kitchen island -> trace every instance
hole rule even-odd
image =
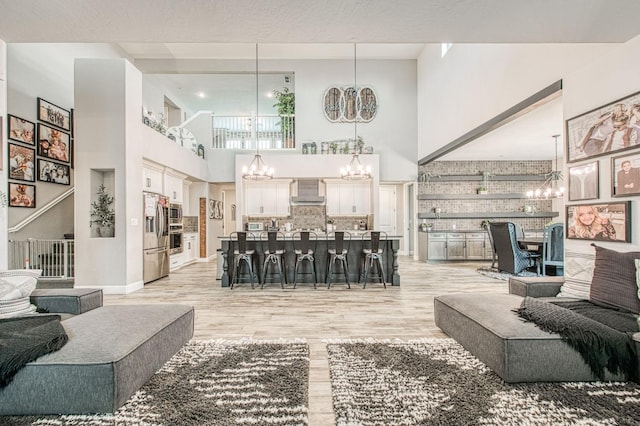
[[[380,247],[383,251],[382,260],[386,283],[389,285],[400,286],[400,277],[398,270],[397,255],[401,236],[389,236],[387,240],[380,242]],[[349,243],[349,251],[347,257],[349,282],[357,285],[359,276],[364,273],[362,247],[369,247],[369,239],[363,239],[361,233],[353,233],[350,243],[345,241],[345,245]],[[320,233],[318,237],[314,253],[317,281],[320,286],[327,282],[328,264],[328,250],[334,242],[333,237]],[[221,279],[221,287],[228,287],[233,279],[233,253],[237,248],[237,242],[231,240],[227,237],[221,237],[223,262],[223,271]],[[296,256],[294,252],[294,241],[288,233],[284,240],[278,240],[285,252],[285,259],[287,283],[293,284]],[[266,238],[252,240],[247,238],[247,249],[255,249],[255,260],[254,267],[261,280],[262,267],[264,260],[264,253],[267,248]],[[311,269],[308,262],[302,262],[298,270],[298,284],[303,286],[312,283],[313,279],[309,273]],[[279,285],[279,277],[272,271],[276,268],[270,267],[266,279],[267,283],[274,283]],[[344,275],[340,273],[334,273],[332,284],[344,285]],[[369,273],[368,286],[379,281],[376,274]],[[248,275],[243,273],[247,267],[243,265],[241,282],[248,282]],[[341,265],[334,265],[334,271],[341,271]],[[377,271],[375,265],[373,271]]]

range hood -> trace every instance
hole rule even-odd
[[[291,196],[291,203],[317,204],[324,204],[325,197],[319,195],[319,179],[298,179],[297,184],[297,196]]]

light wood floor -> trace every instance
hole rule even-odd
[[[194,339],[201,340],[224,338],[229,339],[252,338],[256,339],[305,338],[310,346],[309,425],[334,425],[325,339],[368,338],[389,339],[398,338],[403,339],[436,338],[447,337],[435,325],[433,315],[433,298],[437,295],[456,292],[494,292],[507,293],[507,282],[480,275],[475,271],[478,266],[488,266],[488,262],[468,263],[445,263],[429,264],[416,261],[408,257],[399,257],[400,286],[383,288],[381,284],[368,284],[365,290],[355,283],[349,290],[344,283],[334,284],[328,291],[323,284],[315,291],[312,284],[298,284],[297,289],[288,288],[283,291],[277,283],[263,289],[251,290],[249,283],[238,285],[232,290],[220,287],[220,281],[215,280],[216,262],[196,263],[172,273],[169,277],[147,284],[142,290],[126,295],[105,295],[105,305],[130,304],[179,303],[195,306],[195,326]]]

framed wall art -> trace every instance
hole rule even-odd
[[[590,163],[584,164],[579,166],[569,167],[569,192],[568,197],[569,201],[574,201],[594,199],[599,198],[599,179],[598,160]]]
[[[70,135],[54,128],[38,123],[38,155],[47,158],[64,162],[70,162],[70,154],[71,150]]]
[[[216,219],[220,220],[223,219],[223,203],[222,201],[212,200],[212,198],[209,202],[210,213],[209,218],[212,219]]]
[[[70,167],[67,165],[54,162],[42,159],[38,159],[38,181],[66,185],[70,185]]]
[[[35,185],[31,185],[18,183],[9,182],[9,207],[19,207],[36,208],[36,189]]]
[[[567,149],[567,159],[568,163],[628,149],[640,148],[640,92],[638,92],[570,119],[566,121]]]
[[[65,131],[71,131],[71,112],[47,101],[41,98],[37,98],[38,120],[49,124]]]
[[[611,159],[611,164],[612,178],[611,176],[612,188],[611,193],[613,197],[622,197],[636,195],[640,195],[640,153],[615,157]]]
[[[616,202],[591,204],[570,205],[566,206],[566,220],[567,238],[572,239],[593,240],[631,243],[631,201]]]
[[[8,178],[14,180],[30,181],[31,182],[35,181],[35,149],[11,143],[8,143],[8,163],[9,171]]]
[[[32,145],[35,145],[35,139],[36,135],[35,130],[35,124],[29,121],[9,114],[8,117],[8,139],[15,141]]]

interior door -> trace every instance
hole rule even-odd
[[[396,224],[396,187],[393,185],[380,185],[379,190],[379,230],[385,232],[389,235],[397,235]]]

